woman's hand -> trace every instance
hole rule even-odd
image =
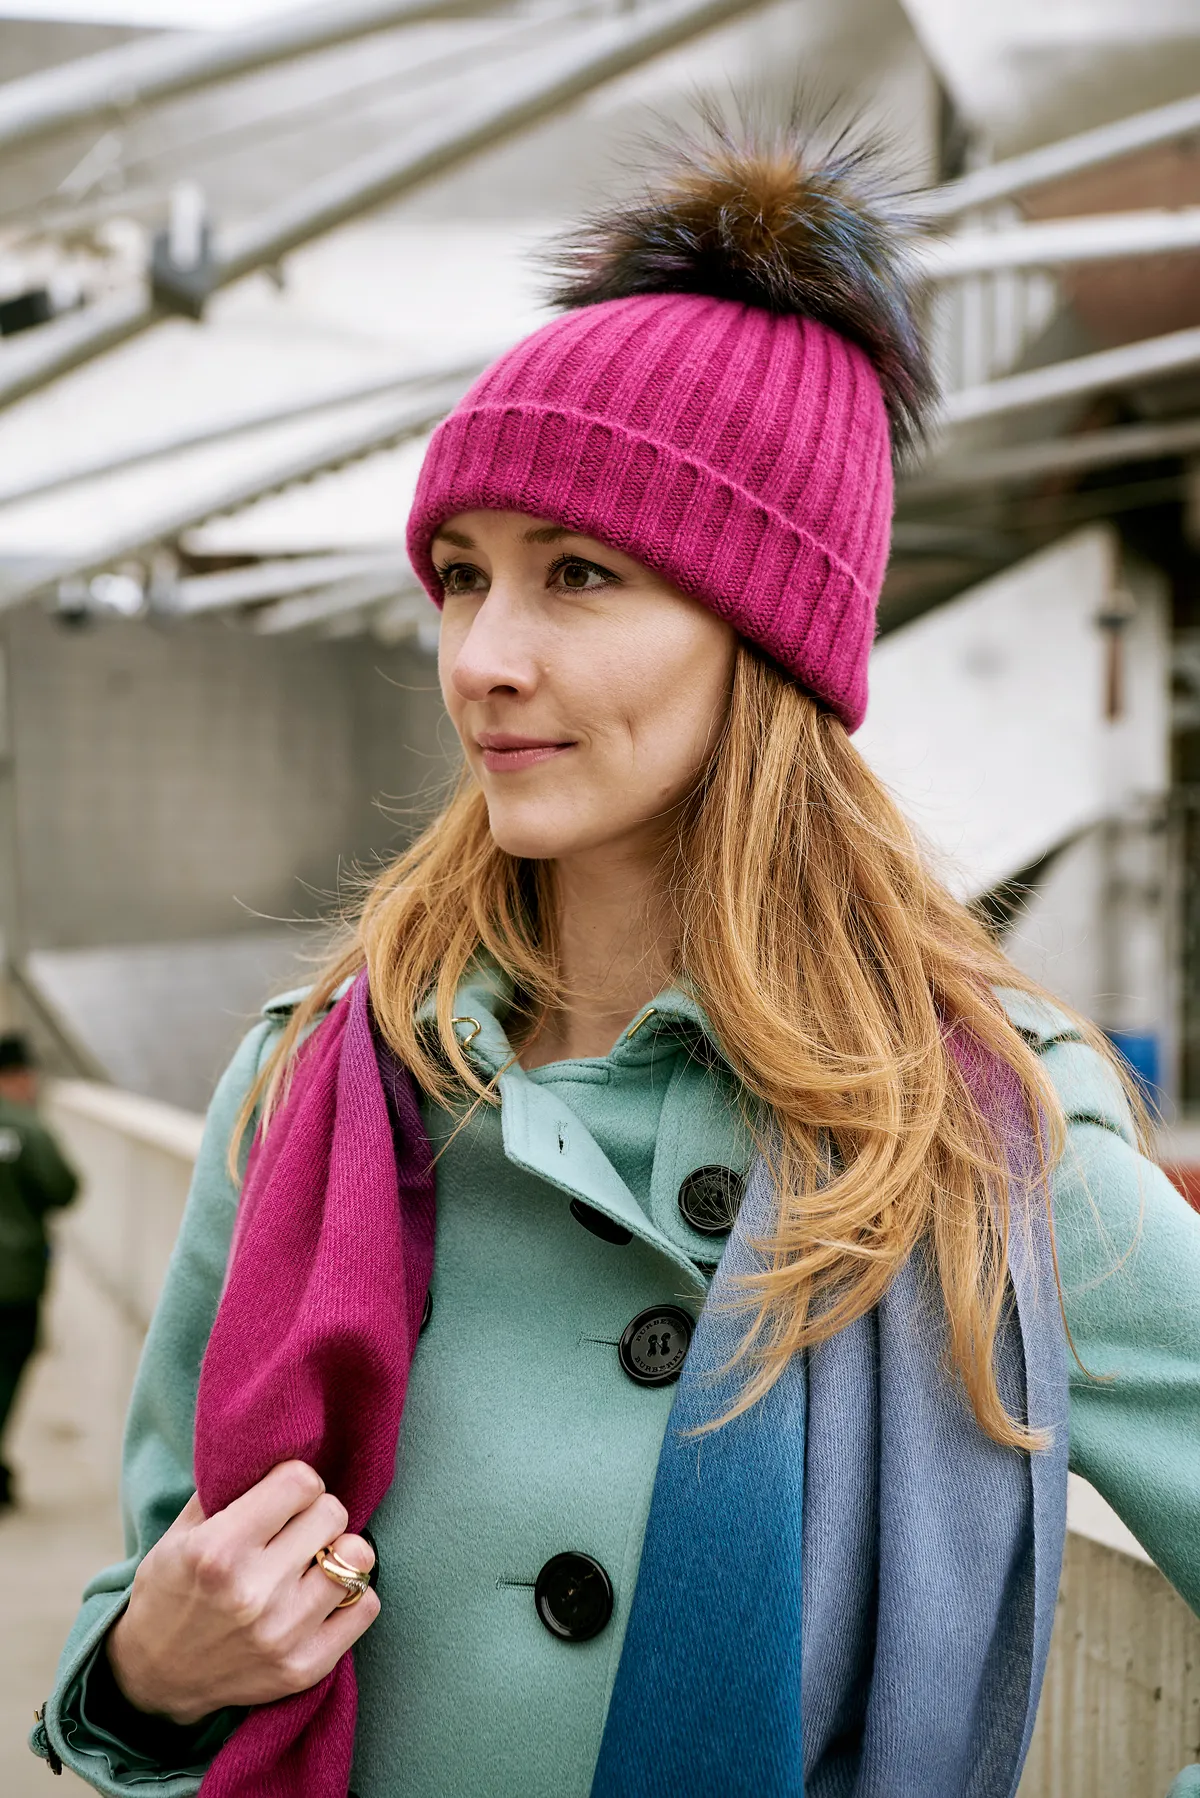
[[[370,1589],[352,1606],[336,1608],[347,1592],[311,1563],[317,1550],[330,1545],[345,1562],[367,1573],[375,1561],[370,1545],[360,1536],[344,1534],[348,1512],[312,1468],[298,1460],[280,1464],[227,1508],[206,1519],[195,1495],[139,1566],[125,1613],[109,1634],[106,1647],[117,1684],[133,1706],[187,1726],[222,1707],[259,1705],[309,1688],[322,1679],[379,1614],[379,1597]]]

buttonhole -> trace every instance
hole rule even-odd
[[[589,1345],[615,1347],[619,1347],[619,1339],[613,1338],[598,1338],[590,1336],[581,1335],[578,1340],[579,1346]]]
[[[500,1576],[497,1581],[497,1589],[514,1588],[533,1589],[537,1586],[535,1580],[506,1576]]]

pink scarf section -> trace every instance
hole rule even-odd
[[[400,1141],[395,1140],[375,1052],[365,971],[300,1051],[287,1099],[265,1138],[254,1142],[238,1218],[230,1269],[201,1371],[195,1426],[195,1478],[206,1515],[225,1507],[280,1462],[295,1457],[314,1465],[348,1510],[350,1531],[364,1527],[391,1484],[408,1376],[433,1263],[434,1183],[430,1152],[411,1080],[395,1093]],[[201,1785],[201,1798],[347,1798],[356,1719],[357,1688],[352,1656],[348,1653],[318,1687],[251,1711],[213,1762]]]

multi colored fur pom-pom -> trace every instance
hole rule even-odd
[[[578,307],[637,294],[701,293],[818,320],[866,350],[880,378],[897,452],[918,441],[936,390],[905,266],[903,228],[871,193],[870,170],[875,152],[836,145],[824,155],[813,155],[799,127],[737,134],[714,113],[705,112],[703,134],[670,155],[664,178],[642,199],[593,219],[548,258],[558,305]]]

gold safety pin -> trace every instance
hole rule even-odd
[[[626,1034],[626,1042],[631,1041],[635,1035],[650,1018],[658,1013],[656,1006],[650,1006],[630,1028]]]
[[[465,1039],[460,1039],[460,1047],[464,1050],[470,1046],[481,1032],[481,1023],[476,1019],[469,1016],[456,1016],[451,1019],[452,1027],[463,1025],[473,1026],[470,1033]]]

